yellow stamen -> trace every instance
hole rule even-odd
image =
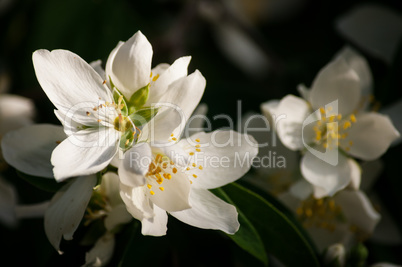
[[[150,190],[152,187],[152,185],[148,184],[147,185],[147,186]]]
[[[150,194],[153,195],[155,194],[154,191],[150,191]]]
[[[199,168],[201,170],[204,168],[200,165]]]
[[[351,127],[351,122],[349,121],[345,121],[343,125],[343,129],[347,129]]]
[[[164,187],[160,187],[158,188],[162,191],[164,191]]]
[[[189,154],[190,156],[194,155],[194,152],[190,152]]]
[[[200,139],[198,138],[194,140],[197,142],[200,142]]]
[[[195,174],[192,175],[194,176],[192,177],[197,178],[197,175]]]
[[[350,118],[351,122],[355,123],[356,122],[356,118],[354,114],[350,115]]]
[[[158,79],[160,75],[158,74],[156,75],[154,76],[156,77],[153,77],[152,81],[154,81],[154,82]]]
[[[201,149],[197,148],[196,150],[197,152],[201,152]]]
[[[173,173],[177,173],[177,169],[175,168],[172,169]]]

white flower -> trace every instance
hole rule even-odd
[[[182,57],[178,59],[171,65],[164,63],[157,66],[151,69],[151,63],[153,51],[151,45],[142,33],[139,31],[126,42],[120,42],[117,46],[111,53],[107,61],[105,73],[108,84],[112,84],[124,95],[128,102],[134,101],[133,97],[137,95],[143,95],[141,104],[145,107],[151,107],[158,103],[165,104],[157,106],[158,110],[157,114],[153,119],[151,124],[147,124],[141,135],[140,140],[144,140],[149,139],[167,142],[172,132],[177,136],[183,130],[184,124],[192,113],[199,102],[204,92],[206,80],[198,70],[187,76],[187,68],[191,58],[190,56]]]
[[[329,246],[338,243],[342,243],[348,250],[354,243],[367,239],[373,231],[380,219],[380,215],[374,208],[365,194],[359,190],[341,190],[332,197],[328,197],[317,199],[311,196],[304,200],[294,195],[293,191],[299,191],[299,195],[308,195],[312,193],[313,189],[308,183],[302,180],[305,185],[304,188],[305,192],[301,194],[300,190],[294,190],[290,189],[289,192],[280,195],[278,198],[294,212],[317,246],[322,251]]]
[[[125,43],[120,43],[111,53],[106,65],[106,73],[101,69],[98,62],[94,62],[92,67],[78,56],[68,51],[60,50],[49,51],[45,50],[39,50],[34,53],[33,60],[36,74],[39,82],[47,95],[57,109],[55,113],[63,125],[68,138],[53,150],[51,161],[54,166],[53,172],[56,180],[60,181],[69,177],[93,174],[105,168],[115,156],[120,147],[122,152],[131,147],[134,142],[138,140],[140,131],[137,127],[142,127],[159,111],[158,117],[153,119],[153,132],[170,134],[176,129],[170,129],[172,125],[177,127],[177,121],[183,116],[189,116],[202,96],[205,86],[205,78],[197,71],[187,77],[187,67],[191,57],[184,57],[177,60],[170,66],[166,64],[161,64],[151,70],[152,47],[145,37],[139,31]],[[155,110],[148,106],[159,102],[164,102],[180,107],[180,114],[171,109],[163,108]],[[149,137],[144,134],[144,138]],[[171,117],[168,121],[167,116]]]
[[[54,167],[53,171],[55,179],[59,181],[70,177],[95,173],[106,167],[116,154],[121,136],[126,129],[135,127],[127,117],[123,117],[121,113],[121,103],[114,100],[112,93],[95,70],[76,54],[63,50],[55,50],[51,52],[44,50],[39,50],[33,53],[33,61],[37,78],[43,89],[57,109],[55,113],[64,126],[64,130],[68,137],[55,148],[52,154],[51,162]]]
[[[129,212],[136,218],[142,222],[142,234],[147,235],[161,236],[166,234],[167,212],[178,219],[190,225],[205,229],[218,229],[231,234],[235,233],[239,227],[236,208],[228,204],[211,193],[208,189],[216,188],[236,180],[246,173],[251,165],[251,161],[258,152],[254,139],[248,135],[244,135],[231,131],[217,131],[207,134],[203,132],[194,134],[190,138],[182,140],[173,146],[159,147],[153,147],[146,143],[142,144],[126,153],[126,157],[119,169],[119,175],[121,182],[121,196],[126,205]]]
[[[266,112],[277,117],[286,114],[286,118],[278,119],[276,129],[279,137],[284,145],[293,150],[304,150],[306,145],[310,146],[303,156],[301,163],[301,171],[306,180],[315,186],[315,196],[319,198],[325,196],[331,196],[348,185],[352,180],[360,180],[360,170],[354,160],[345,155],[349,155],[364,160],[372,160],[380,157],[394,140],[398,138],[399,134],[388,117],[374,112],[365,111],[369,98],[369,94],[371,87],[371,75],[366,61],[350,48],[345,48],[336,58],[320,71],[313,83],[311,90],[308,90],[302,86],[299,88],[304,99],[289,95],[282,99],[276,107],[267,109]],[[329,164],[324,158],[328,155],[337,155],[337,164]],[[323,155],[319,159],[314,152],[319,151]],[[339,154],[332,154],[339,149]],[[325,149],[329,154],[324,153]],[[306,123],[309,119],[311,123]]]

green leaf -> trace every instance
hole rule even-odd
[[[319,266],[316,252],[312,245],[294,223],[282,212],[262,197],[238,184],[233,183],[221,188],[226,194],[237,208],[249,221],[254,227],[260,236],[264,245],[268,252],[272,254],[287,266]]]
[[[147,123],[158,113],[159,109],[160,108],[151,107],[148,107],[141,109],[134,113],[129,116],[135,126],[140,127],[146,124]]]
[[[128,114],[128,109],[125,97],[123,96],[119,90],[115,87],[114,86],[111,80],[110,78],[110,80],[113,90],[113,98],[115,102],[118,105],[122,105],[118,108],[121,110],[121,114],[124,116],[127,116]]]
[[[149,95],[149,88],[150,84],[149,84],[145,86],[136,91],[130,98],[128,102],[129,108],[129,114],[133,113],[136,110],[140,108],[145,104],[148,99]]]
[[[233,235],[226,235],[229,237],[237,244],[243,249],[248,252],[266,265],[268,265],[268,260],[264,245],[256,229],[243,213],[238,208],[239,217],[238,217],[240,225],[239,230]],[[212,192],[229,203],[235,205],[228,195],[220,188],[212,190]]]
[[[60,183],[56,182],[56,180],[51,178],[50,179],[48,178],[33,176],[26,174],[17,170],[17,172],[18,176],[34,186],[44,191],[51,192],[56,192],[65,184],[64,182]]]

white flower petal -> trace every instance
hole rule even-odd
[[[275,117],[276,115],[276,130],[281,141],[286,147],[292,150],[299,150],[305,147],[304,146],[302,138],[303,122],[311,112],[309,104],[301,98],[290,95],[286,95],[280,102],[276,110]]]
[[[193,187],[208,189],[216,188],[232,182],[240,178],[250,169],[252,160],[258,153],[258,146],[255,140],[252,136],[238,133],[234,131],[216,131],[209,133],[198,133],[193,135],[190,140],[184,140],[179,143],[185,151],[195,152],[193,159],[197,166],[189,171],[190,174],[195,174],[198,178],[192,179]],[[194,146],[199,143],[201,152],[196,152]],[[200,139],[200,142],[196,142],[195,139]],[[199,165],[202,166],[200,170]]]
[[[357,108],[360,101],[362,90],[362,85],[359,77],[355,70],[352,68],[344,58],[338,58],[325,66],[317,75],[312,85],[310,93],[311,104],[314,110],[324,107],[334,101],[338,100],[338,110],[339,114],[350,114]]]
[[[352,42],[371,54],[384,60],[388,63],[392,63],[400,41],[402,36],[402,16],[395,11],[379,5],[371,4],[367,4],[358,6],[340,18],[336,23],[337,30],[344,36]]]
[[[260,105],[260,110],[261,108],[262,113],[270,122],[270,123],[276,119],[272,117],[277,113],[277,109],[279,105],[280,101],[278,100],[271,100],[266,102],[265,102]]]
[[[149,124],[153,132],[153,140],[163,142],[167,142],[172,132],[176,136],[180,136],[185,127],[185,124],[197,106],[205,90],[206,80],[197,69],[195,72],[172,83],[169,87],[165,94],[160,100],[160,103],[156,107],[162,107],[163,111],[160,111]]]
[[[356,117],[356,121],[348,131],[348,137],[340,142],[340,146],[344,148],[349,147],[348,153],[353,156],[365,160],[373,160],[381,156],[388,148],[393,141],[397,139],[400,135],[388,117],[374,112],[364,113]]]
[[[152,160],[152,152],[150,146],[146,143],[141,143],[134,146],[129,150],[125,153],[124,158],[119,167],[118,172],[121,182],[126,185],[134,187],[135,186],[141,186],[145,185],[145,176],[148,171],[149,167]]]
[[[54,248],[61,253],[59,247],[62,237],[67,240],[71,240],[75,231],[78,227],[82,219],[92,194],[93,188],[96,184],[97,179],[95,175],[92,176],[78,177],[67,184],[54,195],[48,208],[45,214],[44,222],[46,235]]]
[[[392,122],[394,126],[398,131],[400,134],[402,131],[402,115],[401,117],[402,111],[402,101],[401,99],[396,102],[395,101],[392,105],[385,107],[386,108],[380,110],[380,113],[385,115],[389,117]],[[392,144],[392,145],[396,145],[400,144],[402,140],[402,139],[400,135]]]
[[[105,101],[112,101],[112,96],[110,90],[103,84],[103,80],[90,65],[77,55],[69,51],[63,50],[54,50],[50,52],[46,50],[36,50],[33,55],[33,61],[36,75],[41,87],[54,105],[65,114],[76,105],[85,102],[97,104],[100,98]]]
[[[187,138],[196,133],[200,132],[204,130],[203,126],[207,119],[206,115],[208,110],[208,106],[206,104],[202,103],[198,105],[198,106],[193,113],[189,120],[188,120],[182,135],[182,138]]]
[[[0,222],[10,227],[16,226],[17,222],[16,213],[15,214],[15,209],[17,202],[17,193],[14,187],[1,177],[0,178]]]
[[[152,218],[146,218],[141,221],[142,225],[142,229],[141,232],[143,235],[160,236],[166,235],[167,227],[167,223],[168,217],[166,211],[154,205],[153,209],[155,214]]]
[[[239,229],[240,225],[238,221],[238,214],[235,207],[225,202],[207,190],[193,188],[190,194],[190,203],[193,208],[177,212],[171,212],[171,215],[185,223],[199,228],[220,230],[229,234],[234,234]]]
[[[150,202],[146,194],[146,190],[144,186],[138,187],[130,187],[125,185],[121,183],[120,186],[120,195],[122,199],[126,206],[128,212],[135,218],[139,220],[143,220],[145,218],[152,218],[154,215],[153,205]]]
[[[303,84],[299,84],[297,88],[297,89],[299,93],[303,98],[304,99],[308,102],[312,101],[310,99],[310,91],[312,91]]]
[[[361,96],[368,98],[372,94],[373,84],[372,75],[368,63],[364,57],[363,57],[356,51],[353,48],[346,46],[336,55],[336,58],[343,58],[351,68],[355,71],[359,78],[361,86]],[[370,102],[366,101],[368,103]]]
[[[151,45],[145,36],[139,31],[132,36],[132,37],[119,47],[114,56],[111,54],[108,60],[112,60],[110,67],[110,73],[107,73],[110,77],[115,86],[119,89],[121,93],[129,99],[134,92],[148,84],[150,80],[151,67],[153,51]]]
[[[336,203],[341,206],[343,214],[345,215],[349,224],[357,226],[359,230],[361,230],[369,234],[373,231],[376,225],[379,221],[381,217],[370,202],[366,195],[361,191],[353,191],[343,190],[338,193],[334,198]]]
[[[115,241],[114,234],[107,232],[105,234],[97,240],[93,247],[90,251],[86,253],[85,260],[85,264],[81,267],[99,267],[106,266],[112,257],[115,245]]]
[[[34,104],[31,100],[21,96],[13,95],[2,94],[0,97],[0,135],[4,135],[8,131],[17,129],[21,127],[26,126],[33,123],[33,118],[35,114],[35,109]]]
[[[186,173],[179,170],[178,169],[177,173],[170,172],[172,177],[169,179],[164,179],[162,183],[160,184],[157,183],[156,179],[148,178],[147,181],[152,187],[147,193],[148,198],[157,206],[162,209],[169,212],[182,210],[187,209],[191,207],[189,203],[190,186],[190,182]],[[151,189],[154,194],[151,194]]]
[[[300,200],[303,200],[310,196],[313,192],[313,186],[308,182],[304,179],[301,179],[296,182],[289,188],[289,192],[294,196]]]
[[[67,178],[82,175],[87,175],[95,173],[105,168],[111,161],[115,155],[118,148],[117,144],[119,136],[116,130],[108,128],[101,128],[97,129],[89,129],[80,131],[75,134],[70,136],[56,147],[53,152],[51,157],[51,161],[54,167],[53,170],[54,176],[57,181],[61,181]]]
[[[306,152],[302,159],[301,164],[301,170],[302,174],[307,181],[314,185],[326,190],[328,196],[332,196],[338,191],[346,187],[350,182],[352,175],[360,176],[361,173],[359,168],[355,161],[351,160],[339,153],[338,163],[335,167],[323,161],[315,156],[309,152]]]
[[[119,177],[116,173],[112,172],[108,172],[103,175],[102,176],[102,180],[100,186],[100,190],[102,193],[102,195],[106,196],[108,200],[108,203],[113,207],[119,205],[123,203],[119,195],[120,189],[120,182]]]
[[[23,128],[10,132],[3,137],[1,146],[4,157],[8,164],[9,164],[20,171],[30,175],[51,178],[53,178],[53,167],[50,160],[52,152],[59,142],[67,138],[61,126],[45,124],[38,124]]]
[[[171,65],[167,69],[162,72],[155,82],[151,85],[149,94],[149,98],[147,101],[146,106],[152,105],[154,103],[158,103],[161,98],[167,91],[170,84],[183,77],[187,76],[187,69],[191,59],[190,55],[185,57],[182,57],[178,59]],[[156,77],[157,73],[153,73],[153,77]],[[156,70],[159,71],[159,69]]]

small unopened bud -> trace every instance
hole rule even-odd
[[[337,243],[330,246],[327,249],[324,256],[324,260],[325,266],[337,267],[341,267],[345,265],[345,258],[346,254],[344,246],[341,244]]]

